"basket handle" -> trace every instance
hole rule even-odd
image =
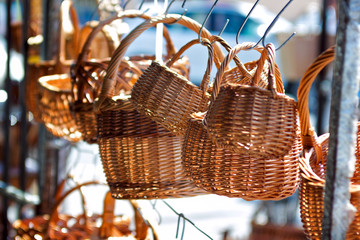
[[[72,23],[73,29],[74,27],[73,38],[73,43],[75,47],[73,50],[75,54],[76,52],[77,54],[77,44],[79,41],[79,20],[77,15],[76,10],[71,0],[65,0],[61,3],[60,10],[60,15],[59,26],[60,30],[59,39],[59,44],[58,53],[56,59],[55,69],[60,72],[63,72],[61,71],[64,65],[68,65],[69,60],[66,59],[65,40],[63,23],[67,20]]]
[[[208,88],[209,80],[212,68],[214,56],[213,49],[212,45],[208,39],[202,37],[201,42],[197,39],[192,40],[180,48],[178,52],[166,63],[166,66],[170,68],[180,57],[184,52],[192,46],[196,44],[200,44],[207,47],[208,51],[208,59],[205,73],[204,74],[201,83],[199,87],[203,92],[203,97],[206,93]]]
[[[216,98],[220,90],[222,79],[226,69],[229,64],[235,57],[239,52],[243,50],[247,50],[251,49],[254,45],[254,43],[250,42],[245,42],[235,46],[228,54],[223,61],[221,65],[216,74],[213,86],[213,91],[211,97],[211,102],[215,101]],[[260,50],[262,48],[258,46],[255,47],[256,50]],[[245,70],[249,73],[246,75],[250,74],[247,70]]]
[[[138,26],[128,35],[122,40],[120,45],[114,52],[108,67],[106,75],[102,86],[100,95],[98,100],[95,104],[95,111],[99,111],[104,101],[107,97],[112,97],[113,95],[111,94],[115,84],[115,80],[114,76],[116,76],[120,62],[120,61],[124,56],[128,48],[133,41],[142,33],[149,28],[154,26],[159,23],[171,24],[176,22],[176,23],[184,26],[197,33],[201,29],[201,24],[190,18],[176,14],[168,14],[154,17],[146,21]],[[219,46],[215,44],[214,47],[214,57],[218,60],[214,62],[221,62],[224,56]],[[201,37],[210,39],[211,33],[206,29],[204,27],[201,33]]]
[[[88,219],[87,219],[85,206],[85,202],[84,197],[81,191],[81,188],[84,186],[93,185],[97,185],[102,184],[97,181],[90,181],[78,185],[74,187],[66,192],[57,200],[52,209],[49,219],[45,228],[47,237],[49,236],[51,227],[49,226],[58,219],[58,208],[71,193],[77,190],[80,190],[80,194],[81,194],[83,208],[84,214],[85,226],[87,226]]]
[[[309,67],[308,67],[300,81],[300,83],[297,94],[298,102],[298,109],[300,118],[300,122],[302,138],[302,143],[304,147],[309,148],[314,147],[317,154],[321,154],[321,148],[317,142],[317,137],[315,131],[312,127],[310,122],[309,105],[309,94],[312,84],[315,80],[317,76],[323,68],[333,61],[335,57],[335,46],[332,46],[319,55]]]
[[[137,10],[126,10],[122,12],[121,12],[116,16],[100,22],[98,24],[91,32],[88,36],[77,59],[77,64],[81,63],[81,62],[86,60],[88,57],[89,52],[91,43],[96,36],[103,28],[105,26],[111,23],[116,20],[124,18],[142,18],[146,20],[150,19],[152,17],[150,16],[145,14],[141,11]],[[164,29],[163,34],[166,41],[166,47],[168,56],[172,56],[176,51],[173,43],[171,39],[167,28],[165,26]]]
[[[99,229],[100,239],[106,239],[110,237],[113,231],[113,221],[115,217],[115,213],[114,212],[116,199],[112,197],[111,192],[107,192],[104,201],[104,206],[102,220],[102,224]],[[156,240],[159,238],[154,228],[148,222],[143,216],[140,212],[140,208],[136,200],[129,200],[130,203],[134,211],[135,221],[135,227],[136,235],[137,239],[145,239],[147,236],[148,229],[151,228],[153,235],[153,239]]]

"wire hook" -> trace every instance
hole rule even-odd
[[[202,44],[201,37],[201,33],[204,27],[204,26],[208,20],[208,19],[210,16],[218,1],[219,0],[216,0],[212,6],[205,19],[199,31],[198,35],[198,39],[201,44]]]
[[[183,240],[185,229],[185,217],[183,213],[179,213],[178,218],[177,224],[176,239],[178,238],[179,228],[180,224],[180,220],[181,218],[183,219],[183,223],[182,234],[180,239]]]
[[[264,48],[265,46],[265,39],[269,32],[275,24],[280,16],[283,12],[289,5],[293,0],[289,0],[287,3],[276,16],[266,30],[263,36],[262,37],[252,48],[255,48],[261,41]],[[278,50],[286,44],[296,33],[295,31],[294,33],[292,33],[290,37],[283,42],[280,46],[275,49],[276,51]]]
[[[171,23],[168,24],[173,24],[177,23],[181,18],[182,20],[182,17],[186,14],[188,10],[186,9],[184,9],[184,11],[178,19]],[[172,0],[169,4],[165,12],[165,16],[166,16],[170,7],[173,3],[175,0]],[[182,4],[182,8],[184,8],[184,7],[186,0],[184,0]]]
[[[141,10],[142,7],[145,1],[146,0],[142,0],[139,6],[138,10]]]
[[[164,13],[166,17],[166,15],[167,15],[169,10],[171,6],[175,1],[176,0],[172,0],[168,5]]]
[[[236,44],[238,44],[238,39],[240,34],[248,19],[250,15],[260,0],[257,0],[254,5],[253,5],[251,9],[244,20],[237,33],[236,38]]]
[[[122,8],[123,8],[124,11],[126,7],[131,0],[127,0],[124,4]]]
[[[229,19],[227,19],[226,22],[221,30],[218,35],[219,36],[221,36],[224,31],[226,28],[229,22]]]

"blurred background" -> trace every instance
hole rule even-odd
[[[57,51],[59,11],[61,0],[14,0],[10,1],[0,0],[0,107],[1,120],[0,138],[1,150],[0,158],[1,228],[2,240],[11,235],[11,231],[8,227],[17,219],[31,217],[37,214],[47,213],[53,203],[53,196],[59,182],[69,172],[77,177],[79,181],[98,179],[105,181],[97,144],[92,145],[81,142],[75,144],[53,136],[26,110],[24,86],[26,73],[25,64],[43,59],[52,59]],[[279,201],[248,201],[212,195],[180,199],[170,199],[166,201],[214,239],[232,240],[249,239],[266,239],[266,236],[257,236],[258,226],[270,224],[286,232],[284,226],[288,226],[298,233],[302,228],[299,216],[298,199],[296,194],[290,198]],[[318,54],[335,42],[337,16],[335,0],[295,0],[284,11],[266,38],[266,43],[273,42],[277,47],[295,31],[296,35],[276,53],[276,60],[281,72],[287,94],[295,99],[299,81],[302,75]],[[229,23],[221,36],[232,46],[236,46],[236,35],[241,25],[255,2],[248,0],[238,1],[219,0],[205,26],[213,34],[219,34],[228,19]],[[271,22],[287,2],[283,0],[264,1],[259,2],[239,36],[239,42],[258,42]],[[328,122],[332,72],[330,70],[322,73],[311,93],[310,106],[311,120],[319,134],[328,131]],[[102,20],[121,11],[124,2],[113,0],[73,0],[81,26],[92,20]],[[159,231],[163,239],[175,239],[176,231],[179,224],[178,216],[159,200],[156,204],[143,201],[144,205],[159,222]],[[206,66],[207,50],[200,46],[196,46],[190,51],[185,52],[190,62],[190,80],[197,84],[201,81]],[[127,51],[127,57],[142,54],[154,54],[156,42],[155,29],[149,29],[134,42]],[[206,0],[201,1],[187,0],[185,6],[187,16],[202,24],[214,2]],[[166,26],[177,49],[193,39],[197,38],[197,34],[175,24]],[[88,188],[89,207],[94,211],[100,211],[103,197],[106,188]],[[164,11],[164,2],[145,1],[141,8],[154,15]],[[143,21],[139,20],[125,20],[117,23],[120,35],[125,35]],[[184,231],[184,239],[209,239],[188,222]],[[259,54],[254,52],[238,55],[243,62],[251,61],[259,58]],[[175,1],[168,13],[183,13],[182,1]],[[65,206],[64,210],[75,213],[80,207],[71,200]],[[137,0],[127,2],[126,9],[138,9],[142,2]],[[29,27],[24,35],[24,22],[26,18],[30,18]],[[217,68],[213,68],[211,80],[215,76]],[[123,211],[121,203],[117,211]],[[305,239],[301,236],[293,239]]]

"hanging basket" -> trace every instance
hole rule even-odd
[[[67,73],[70,69],[71,61],[66,60],[66,55],[65,51],[66,45],[64,29],[64,22],[70,22],[74,28],[74,29],[78,29],[79,24],[78,19],[76,15],[76,11],[71,1],[65,1],[61,4],[60,11],[59,27],[60,26],[58,53],[55,60],[39,61],[29,61],[27,65],[27,78],[25,82],[25,101],[27,110],[31,112],[35,120],[42,123],[41,116],[42,112],[38,109],[39,92],[39,88],[38,79],[41,77],[50,75]],[[78,39],[76,30],[75,32],[74,30],[72,38],[74,39]]]
[[[76,121],[79,130],[82,134],[83,140],[89,143],[96,143],[97,137],[96,116],[93,110],[93,103],[100,93],[102,81],[106,73],[106,69],[109,63],[109,59],[88,59],[89,48],[97,33],[113,21],[124,18],[138,18],[149,19],[151,16],[145,15],[142,11],[132,10],[128,10],[118,14],[117,16],[109,19],[102,22],[89,34],[76,63],[72,69],[72,89],[74,96],[74,101],[71,105],[71,109]],[[132,56],[132,57],[121,60],[118,71],[117,82],[115,89],[121,89],[125,91],[130,91],[132,87],[144,70],[155,57],[153,56]],[[164,57],[165,59],[174,54],[175,51],[173,43],[166,28],[164,28],[164,37],[166,41],[167,53]],[[175,64],[176,71],[187,76],[189,68],[189,64],[185,56]]]
[[[118,69],[118,65],[123,57],[130,43],[143,32],[159,23],[172,23],[177,20],[181,24],[195,31],[199,30],[201,25],[193,20],[173,13],[166,16],[153,17],[137,27],[123,39],[119,47],[114,53],[106,72],[99,98],[95,103],[95,110],[97,114],[98,137],[97,142],[99,146],[101,158],[107,181],[114,198],[150,199],[159,198],[173,198],[195,196],[206,192],[195,187],[191,181],[186,177],[181,164],[181,153],[182,137],[176,136],[144,115],[137,112],[129,99],[129,93],[120,94],[114,91],[115,79]],[[202,36],[209,37],[209,32],[205,29]]]
[[[131,94],[131,100],[137,110],[146,115],[156,122],[175,134],[181,136],[185,134],[188,125],[188,121],[192,113],[206,110],[210,99],[209,88],[209,81],[213,60],[212,42],[218,41],[226,47],[231,48],[222,38],[213,36],[210,40],[206,39],[199,40],[197,39],[191,41],[186,44],[165,64],[154,61],[134,85]],[[176,73],[171,67],[174,63],[183,53],[194,45],[200,43],[208,48],[209,55],[205,72],[202,80],[200,86],[197,86],[187,78]],[[238,65],[243,66],[237,58]],[[221,65],[217,63],[217,66]]]
[[[286,156],[266,158],[261,157],[248,153],[238,153],[226,148],[221,148],[211,140],[207,130],[203,124],[205,113],[198,113],[193,115],[186,133],[183,146],[182,161],[186,173],[197,186],[202,188],[210,193],[232,197],[238,197],[247,200],[279,200],[291,196],[297,188],[299,183],[299,165],[298,160],[301,149],[300,130],[299,125],[295,125],[296,129],[295,141],[290,150]],[[241,50],[245,50],[253,46],[253,43],[244,43],[233,48],[225,59],[217,74],[217,78],[229,61],[230,57]],[[238,84],[250,80],[245,76],[239,76]],[[276,78],[277,84],[281,85],[281,78]],[[261,69],[263,63],[259,62],[257,69]],[[267,55],[267,50],[264,48],[262,56]],[[261,58],[261,62],[266,58]]]
[[[324,203],[323,203],[325,187],[326,169],[326,162],[328,151],[328,146],[329,134],[324,134],[318,137],[312,127],[310,121],[308,105],[309,103],[308,99],[311,86],[319,72],[327,65],[333,61],[335,54],[335,48],[331,47],[318,56],[310,67],[306,71],[300,82],[298,92],[299,110],[302,134],[302,141],[304,149],[300,162],[301,178],[300,189],[299,187],[301,219],[308,239],[321,239],[322,231],[322,223]],[[359,142],[360,126],[358,122],[358,129],[355,153],[356,158],[355,171],[350,181],[350,202],[357,210],[354,220],[349,227],[346,235],[346,239],[358,239],[360,235],[360,179]]]
[[[104,201],[104,210],[103,214],[94,214],[88,217],[86,209],[86,200],[81,190],[82,187],[92,185],[100,185],[97,181],[83,183],[76,186],[59,196],[50,215],[37,216],[31,219],[19,220],[14,222],[13,227],[16,232],[15,239],[19,238],[24,239],[31,239],[33,240],[40,239],[63,240],[68,239],[107,239],[113,237],[119,239],[127,239],[142,240],[149,239],[158,240],[157,233],[154,228],[140,211],[141,209],[135,200],[130,200],[131,207],[134,211],[135,227],[134,231],[130,231],[130,219],[126,216],[116,216],[114,213],[115,200],[111,197],[111,194],[106,194]],[[68,214],[60,213],[59,208],[68,197],[77,189],[80,193],[82,204],[82,214],[75,216]],[[150,228],[152,233],[149,232]]]
[[[258,87],[258,83],[261,78],[262,71],[265,61],[260,59],[257,69],[250,85],[246,85],[241,83],[231,83],[220,86],[224,72],[218,72],[215,82],[210,105],[204,120],[204,124],[206,125],[209,135],[219,147],[260,158],[276,158],[284,156],[290,151],[297,136],[297,113],[295,100],[282,93],[277,92],[274,80],[275,70],[274,60],[275,52],[273,45],[271,44],[266,47],[267,51],[271,51],[270,55],[262,54],[262,58],[270,58],[270,70],[273,72],[267,75],[267,88]],[[233,54],[238,53],[234,51]]]

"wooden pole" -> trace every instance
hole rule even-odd
[[[356,132],[358,97],[360,74],[360,0],[338,0],[339,18],[336,41],[336,55],[334,69],[330,118],[330,133],[325,192],[324,203],[324,213],[322,239],[345,239],[347,228],[353,219],[355,211],[354,207],[349,203],[350,196],[349,192],[350,178],[353,174],[355,162],[355,154]]]

